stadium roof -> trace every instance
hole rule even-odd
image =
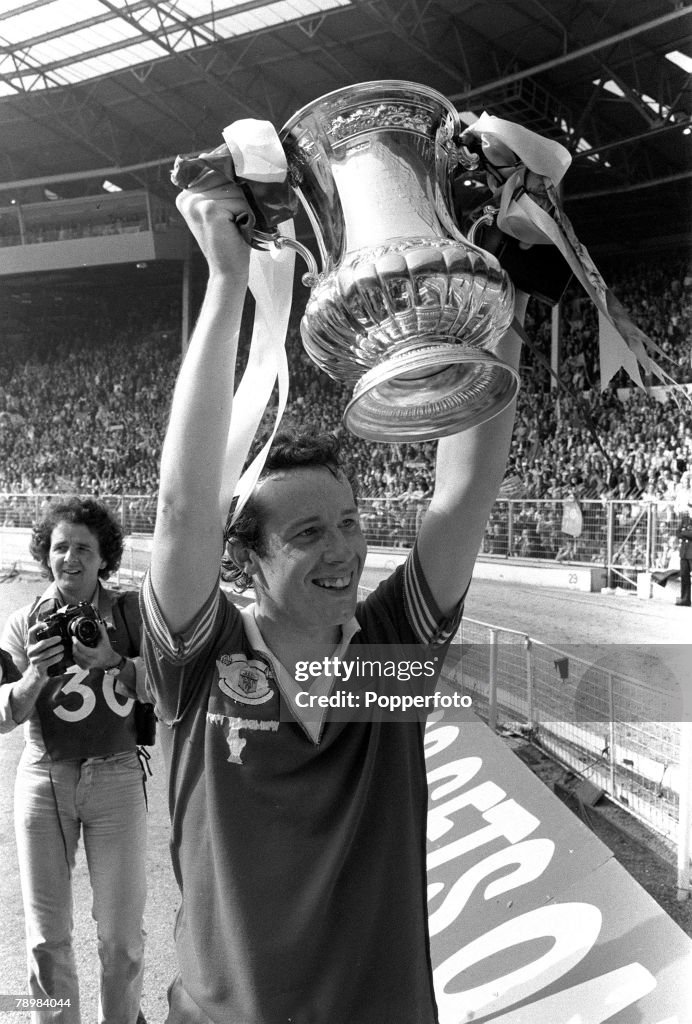
[[[219,42],[266,29],[291,21],[302,20],[319,15],[324,11],[348,4],[349,0],[294,0],[287,2],[234,2],[223,5],[217,12],[207,0],[179,0],[175,3],[135,2],[130,3],[99,0],[43,0],[27,3],[20,0],[8,0],[1,16],[4,41],[8,44],[0,87],[0,96],[74,84]]]
[[[573,165],[565,181],[564,199],[568,212],[588,243],[611,236],[630,242],[664,236],[682,236],[688,229],[691,133],[690,78],[692,5],[670,0],[104,0],[2,0],[0,14],[0,205],[53,195],[67,197],[101,189],[105,178],[122,188],[147,187],[172,196],[168,175],[175,154],[217,146],[223,126],[240,117],[266,117],[279,127],[302,105],[325,93],[354,82],[383,79],[417,80],[445,94],[461,109],[479,113],[485,109],[562,141],[573,153]]]

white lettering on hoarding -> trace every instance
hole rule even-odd
[[[489,856],[469,869],[451,885],[438,908],[430,912],[429,918],[430,936],[436,935],[451,925],[463,910],[474,890],[484,879],[505,867],[514,866],[513,870],[492,881],[483,892],[484,899],[489,900],[534,880],[542,874],[553,855],[555,845],[551,840],[537,838],[518,843]],[[428,903],[445,888],[443,882],[428,886]]]
[[[481,815],[489,824],[438,849],[428,855],[428,871],[496,839],[503,838],[512,843],[522,840],[532,833],[540,825],[540,821],[511,798],[489,808]],[[482,800],[487,794],[482,786],[477,786],[472,792],[478,800],[482,810]],[[503,791],[496,787],[500,794],[504,796]]]
[[[506,1008],[544,988],[571,970],[590,951],[600,932],[602,917],[599,909],[587,903],[565,903],[541,907],[502,924],[464,946],[441,963],[434,972],[435,990],[442,1023],[464,1020],[458,1015],[463,1011],[470,1021],[484,1009],[496,1012]],[[551,948],[536,959],[509,972],[505,975],[470,989],[450,991],[450,985],[468,968],[500,952],[525,943],[552,937]]]
[[[427,777],[431,798],[437,800],[466,785],[475,776],[482,766],[482,759],[476,756],[459,759],[437,767],[428,773]],[[447,778],[451,781],[433,788],[434,784],[441,780]],[[432,756],[429,752],[426,756]]]
[[[624,967],[618,968],[610,972],[532,1002],[530,1008],[532,1022],[565,1022],[569,1024],[601,1024],[646,995],[656,987],[656,978],[639,963],[632,963]],[[515,1010],[508,1015],[494,1018],[494,1024],[516,1024]],[[676,1015],[656,1024],[683,1024]]]
[[[452,953],[433,972],[441,1024],[463,1024],[476,1019],[479,1013],[497,1013],[531,997],[572,970],[592,949],[601,930],[602,912],[591,903],[564,902],[542,906],[503,923]],[[537,880],[547,868],[555,851],[555,844],[548,838],[526,838],[540,826],[540,820],[510,798],[496,784],[486,780],[434,807],[435,802],[462,788],[477,776],[484,762],[475,755],[435,767],[429,772],[430,800],[427,837],[437,841],[454,827],[450,816],[463,808],[474,807],[489,824],[428,853],[428,877],[439,867],[499,838],[510,844],[494,852],[462,873],[452,884],[431,878],[428,887],[430,937],[438,936],[457,921],[473,893],[487,877],[509,866],[515,868],[490,882],[481,893],[486,901]],[[600,1024],[656,987],[656,980],[641,964],[633,963],[531,1003],[532,1024],[553,1024],[574,1019],[574,1007],[579,1006],[579,1024]],[[530,942],[538,943],[542,953],[527,963],[517,958],[518,966],[501,977],[464,990],[460,975],[482,961]],[[429,723],[425,738],[425,757],[432,758],[449,748],[459,736],[459,727]],[[659,1024],[676,1024],[674,1019]]]
[[[440,753],[456,741],[460,731],[458,727],[454,726],[443,726],[435,729],[431,732],[426,731],[424,739],[425,753],[426,758],[432,757]],[[433,717],[431,714],[428,719],[429,724]]]
[[[428,814],[427,829],[428,840],[435,841],[439,839],[453,828],[454,823],[450,816],[463,808],[471,806],[480,811],[487,811],[502,801],[506,795],[504,791],[494,783],[488,781],[476,786],[436,807],[431,807]]]

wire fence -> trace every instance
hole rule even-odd
[[[682,783],[681,730],[684,679],[689,675],[684,648],[664,645],[647,645],[647,653],[621,645],[573,645],[558,647],[540,642],[527,634],[464,617],[450,648],[441,680],[471,699],[473,710],[495,731],[518,732],[657,832],[671,847],[679,843],[680,797]],[[360,587],[361,600],[372,590]]]
[[[681,515],[673,502],[634,501],[498,499],[493,507],[480,550],[481,555],[491,560],[524,559],[602,567],[605,574],[606,586],[636,590],[638,572],[667,571],[677,567],[677,528]],[[363,498],[359,503],[364,534],[370,546],[409,549],[430,503],[423,498],[405,494],[395,498]],[[151,495],[102,495],[102,499],[119,519],[126,535],[150,535],[153,531],[156,512],[156,497]],[[23,494],[0,492],[0,526],[29,528],[39,519],[48,503],[61,496],[56,494]]]
[[[499,499],[494,503],[479,554],[495,560],[522,558],[550,562],[598,566],[604,569],[607,586],[636,590],[637,573],[671,569],[677,565],[678,543],[676,533],[682,513],[672,502],[606,500],[557,500]],[[373,545],[407,548],[411,546],[428,505],[428,501],[405,496],[397,499],[365,499],[361,501],[361,515],[367,539]]]
[[[454,641],[459,644],[457,656],[450,659],[446,678],[472,699],[474,709],[493,729],[516,729],[670,841],[675,843],[679,822],[681,689],[673,648],[651,646],[644,665],[641,652],[615,645],[586,647],[554,647],[517,632],[465,618]],[[629,662],[633,671],[643,667],[650,682],[626,672]]]

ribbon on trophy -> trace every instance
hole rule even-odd
[[[255,301],[253,330],[246,367],[235,393],[227,446],[224,480],[237,480],[234,494],[221,494],[222,506],[229,509],[233,503],[232,521],[237,517],[253,490],[281,421],[288,398],[289,375],[285,345],[292,300],[295,254],[291,248],[273,246],[265,250],[252,249],[249,270],[249,289]],[[223,130],[224,144],[211,151],[192,157],[177,156],[171,176],[172,182],[179,187],[203,192],[221,186],[236,185],[246,198],[249,211],[236,217],[235,224],[249,245],[256,231],[267,232],[279,227],[282,238],[294,239],[293,218],[297,209],[297,200],[288,183],[286,156],[271,122],[242,118]],[[278,403],[273,429],[267,441],[243,473],[243,467],[277,383]]]
[[[652,357],[668,358],[661,348],[633,323],[625,309],[606,284],[561,207],[558,192],[560,182],[571,162],[570,153],[559,143],[546,139],[527,129],[484,112],[479,119],[468,126],[461,135],[461,144],[472,145],[480,139],[483,161],[495,202],[499,202],[497,227],[524,245],[554,244],[598,310],[601,389],[605,388],[621,367],[639,387],[644,387],[640,369],[673,388],[675,393],[686,393]]]

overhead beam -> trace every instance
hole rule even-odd
[[[610,150],[617,149],[648,139],[656,135],[660,135],[677,129],[681,131],[692,126],[692,118],[688,117],[683,120],[660,123],[640,133],[603,144],[592,148],[580,150],[573,154],[573,160],[588,158],[598,155]]]
[[[692,14],[692,5],[686,5],[650,21],[612,35],[596,42],[527,68],[483,85],[465,90],[449,97],[454,103],[463,102],[475,96],[480,96],[490,91],[575,61],[603,49],[614,46],[626,40],[651,31]]]
[[[686,171],[628,185],[624,186],[619,186],[616,191],[618,195],[639,191],[650,188],[687,180],[692,178],[692,170]],[[577,193],[565,197],[571,202],[581,200],[590,200],[596,198],[604,198],[612,195],[614,190],[597,190],[597,191]]]

